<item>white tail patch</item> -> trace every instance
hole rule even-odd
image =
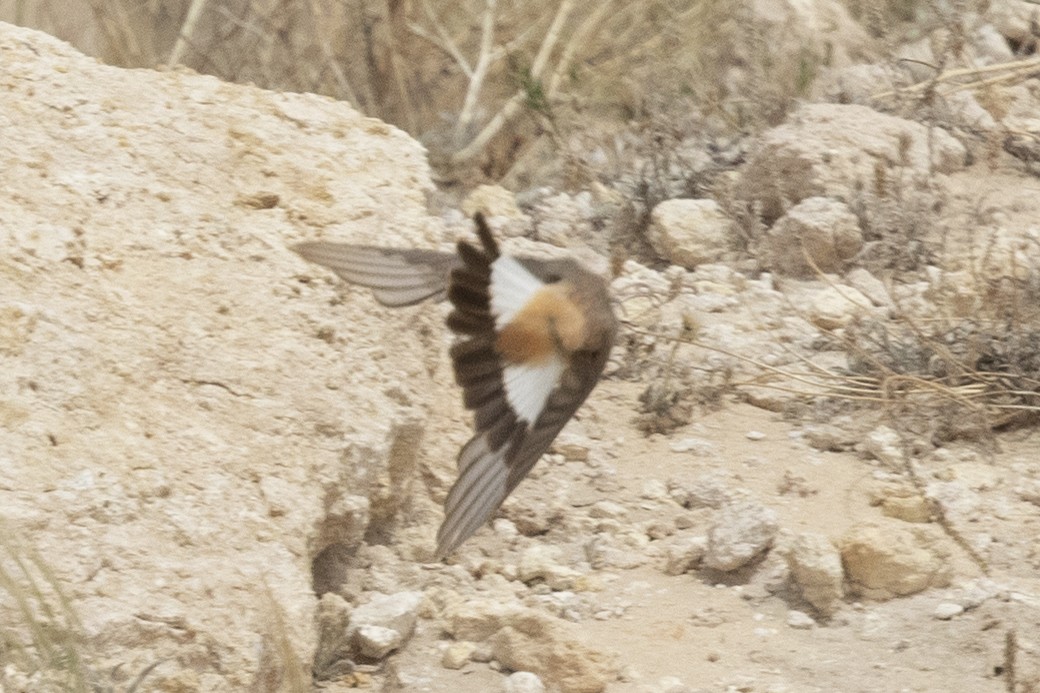
[[[502,330],[545,284],[516,260],[503,254],[491,264],[490,295],[491,310],[495,317],[495,329]]]
[[[506,398],[518,418],[523,419],[530,425],[534,424],[544,410],[547,399],[556,387],[565,368],[565,364],[559,356],[555,355],[547,361],[536,365],[528,364],[508,364],[503,369],[503,382]]]

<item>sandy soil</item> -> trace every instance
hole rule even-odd
[[[538,672],[550,690],[626,693],[860,691],[1036,691],[1040,689],[1040,442],[1032,428],[937,445],[925,436],[914,439],[916,486],[906,465],[876,449],[885,411],[801,407],[801,418],[778,415],[790,394],[750,399],[731,389],[668,434],[645,435],[636,423],[642,391],[660,379],[667,338],[634,370],[621,368],[632,342],[622,341],[608,376],[496,519],[442,565],[427,562],[458,449],[471,433],[447,361],[443,304],[391,312],[289,252],[292,242],[314,238],[444,248],[469,228],[460,214],[433,217],[425,206],[432,181],[420,147],[403,133],[328,99],[235,86],[185,72],[125,71],[103,66],[42,35],[0,24],[0,52],[9,67],[0,77],[0,157],[8,171],[0,208],[0,520],[39,552],[81,623],[63,623],[105,684],[124,691],[135,674],[160,661],[140,691],[287,691],[294,660],[308,688],[312,660],[331,640],[315,624],[315,613],[335,612],[344,638],[352,611],[380,595],[418,592],[392,654],[364,657],[351,640],[336,674],[315,682],[317,688],[482,693],[507,690],[508,658]],[[672,330],[685,310],[696,316],[704,339],[753,359],[809,357],[840,366],[841,355],[823,348],[800,302],[843,278],[785,283],[748,271],[746,258],[685,271],[677,309],[662,308],[658,322]],[[1036,228],[1040,185],[1008,158],[972,162],[950,135],[951,161],[938,230],[949,233],[948,264],[972,268],[980,234]],[[821,535],[834,558],[851,530],[880,522],[879,550],[902,551],[892,533],[932,537],[905,552],[935,568],[895,565],[896,576],[924,580],[916,590],[865,596],[847,579],[831,614],[816,613],[791,575],[787,557],[801,534]],[[752,507],[773,524],[757,554],[732,571],[709,570],[700,555],[676,570],[676,548],[709,543],[731,507]],[[0,641],[0,693],[48,690],[47,666]],[[497,607],[514,610],[451,668],[443,666],[466,605],[490,623]],[[743,377],[739,360],[686,346],[678,354],[691,388],[731,367]],[[16,595],[42,596],[5,582],[0,607],[12,643],[33,638]],[[619,277],[669,289],[665,275],[632,262]],[[13,566],[19,543],[3,536],[0,568]],[[820,425],[831,424],[841,445],[814,444]],[[843,160],[863,164],[856,149]]]
[[[955,555],[956,586],[880,603],[852,599],[831,619],[804,629],[788,626],[789,611],[806,607],[793,595],[777,590],[782,561],[769,557],[753,571],[728,576],[708,571],[669,577],[653,564],[597,573],[597,589],[585,597],[610,616],[578,618],[578,629],[589,646],[616,654],[624,679],[609,686],[608,691],[668,691],[672,676],[692,691],[1006,691],[1002,670],[1007,632],[1016,633],[1020,647],[1034,648],[1037,619],[1037,557],[1032,545],[1040,519],[1036,506],[1023,503],[1002,517],[986,513],[968,528],[970,535],[987,534],[1019,556],[992,562],[988,578],[965,554]],[[596,436],[612,473],[603,491],[581,480],[586,464],[570,462],[543,470],[541,476],[525,483],[512,502],[523,504],[573,480],[564,502],[581,509],[603,499],[619,503],[631,511],[622,520],[627,524],[670,523],[688,511],[642,498],[646,481],[712,475],[777,509],[785,532],[819,532],[836,539],[853,523],[881,516],[868,491],[876,465],[852,453],[816,451],[804,441],[802,427],[770,412],[739,403],[729,403],[720,411],[699,414],[692,424],[670,435],[647,438],[625,426],[622,435],[609,435],[618,422],[629,420],[641,386],[618,382],[605,382],[583,411],[581,425]],[[407,690],[471,692],[497,690],[499,676],[482,664],[471,664],[460,673],[441,668],[438,627],[428,623],[395,664]],[[1023,434],[1001,437],[998,453],[984,454],[972,446],[954,447],[952,459],[980,465],[1002,479],[1016,463],[1033,463],[1040,451],[1040,438]],[[993,597],[948,621],[934,616],[938,604],[956,599],[962,590],[992,592]],[[502,540],[486,529],[466,546],[465,553],[492,551]],[[671,443],[689,437],[696,437],[711,452],[701,455],[672,452]],[[1001,480],[979,502],[1001,504],[1009,486]],[[575,538],[554,529],[536,541],[573,546]]]

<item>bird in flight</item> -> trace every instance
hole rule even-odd
[[[459,240],[455,254],[419,249],[396,249],[318,241],[299,244],[292,248],[306,260],[328,267],[348,282],[371,288],[378,302],[393,307],[413,305],[427,299],[449,299],[453,307],[446,324],[457,336],[450,352],[457,384],[462,388],[465,407],[474,412],[474,435],[458,453],[458,477],[445,502],[445,517],[437,536],[437,561],[450,554],[486,523],[538,460],[594,388],[603,371],[618,328],[605,280],[570,259],[547,260],[502,254],[483,215],[474,216],[480,246]]]

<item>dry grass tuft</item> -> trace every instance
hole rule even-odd
[[[261,693],[306,693],[311,690],[311,674],[298,656],[293,645],[286,612],[276,599],[269,585],[264,580],[263,587],[263,621],[261,648],[259,659],[259,667],[255,676],[251,690]]]
[[[755,100],[718,91],[725,67],[737,58],[719,47],[748,44],[746,25],[725,0],[607,0],[587,6],[572,0],[544,0],[522,3],[505,0],[419,0],[407,3],[389,0],[91,0],[72,11],[56,0],[9,0],[16,8],[4,14],[5,0],[0,0],[0,18],[15,19],[72,41],[83,50],[113,64],[130,67],[182,65],[226,80],[284,91],[314,92],[349,101],[361,111],[402,128],[425,143],[444,183],[459,183],[482,178],[501,179],[540,142],[549,142],[554,155],[587,154],[590,114],[596,123],[639,121],[647,108],[658,111],[656,84],[686,96],[677,107],[691,100],[731,122],[744,121],[759,108]],[[765,57],[752,68],[764,90],[785,81],[774,78],[779,65]]]
[[[143,668],[123,687],[110,683],[118,674],[121,665],[113,668],[106,677],[99,670],[78,615],[61,582],[45,560],[31,544],[23,540],[0,519],[0,608],[6,620],[0,625],[0,692],[9,684],[12,690],[24,690],[43,693],[137,693],[148,678],[166,660],[158,660]]]
[[[8,666],[24,675],[39,691],[71,691],[87,693],[93,691],[94,674],[90,667],[81,623],[59,580],[39,553],[30,543],[22,541],[8,526],[0,522],[0,605],[11,610],[0,629],[0,670],[5,670]]]

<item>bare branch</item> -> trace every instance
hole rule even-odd
[[[343,95],[356,107],[360,108],[361,105],[342,68],[336,58],[332,53],[327,36],[321,35],[317,39],[325,59],[337,82]],[[327,20],[327,14],[318,0],[310,0],[310,6],[315,25],[321,32],[324,27],[331,25]]]
[[[538,80],[545,68],[565,23],[574,5],[574,0],[563,0],[560,5],[539,50],[532,64],[530,71],[532,79]]]
[[[608,11],[614,3],[608,0],[599,3],[595,10],[589,14],[578,28],[572,35],[565,46],[555,69],[548,82],[545,93],[547,98],[553,97],[559,88],[563,75],[569,71],[570,65],[579,47],[587,45],[587,40],[599,25]]]
[[[496,4],[498,0],[487,0],[483,20],[480,48],[476,67],[472,75],[465,97],[462,109],[456,123],[455,134],[459,136],[467,132],[473,120],[478,98],[493,57],[493,42]]]
[[[527,98],[526,92],[520,91],[513,95],[506,103],[485,126],[471,142],[451,156],[451,164],[458,165],[464,163],[483,150],[488,143],[521,109]]]
[[[194,33],[196,26],[204,8],[207,0],[192,0],[192,1],[173,48],[167,61],[167,65],[171,66],[180,62],[184,51]]]
[[[521,88],[512,96],[484,127],[471,142],[451,156],[451,163],[455,165],[461,164],[471,159],[483,150],[486,146],[521,109],[528,98],[527,90]],[[548,62],[549,58],[557,42],[568,17],[574,6],[574,0],[563,0],[559,6],[555,16],[544,38],[530,70],[530,76],[533,81],[538,81]],[[607,2],[602,4],[612,4]]]
[[[425,30],[410,24],[409,27],[419,35],[426,38],[443,49],[456,61],[460,68],[467,77],[472,77],[473,69],[469,62],[458,47],[456,42],[452,38],[432,7],[427,0],[423,0],[422,5],[424,13],[436,32],[436,38],[428,35]]]
[[[414,133],[418,132],[417,110],[411,96],[408,86],[408,79],[409,71],[405,68],[406,62],[401,52],[406,26],[405,3],[400,0],[388,0],[387,5],[388,16],[387,20],[388,26],[387,55],[394,86],[400,100],[402,117],[407,120],[406,127],[407,131]]]
[[[410,32],[417,36],[426,40],[449,55],[459,66],[460,70],[469,78],[472,74],[472,69],[466,60],[465,56],[458,52],[457,46],[453,43],[445,43],[440,36],[436,36],[420,25],[413,22],[408,22],[406,26]]]

